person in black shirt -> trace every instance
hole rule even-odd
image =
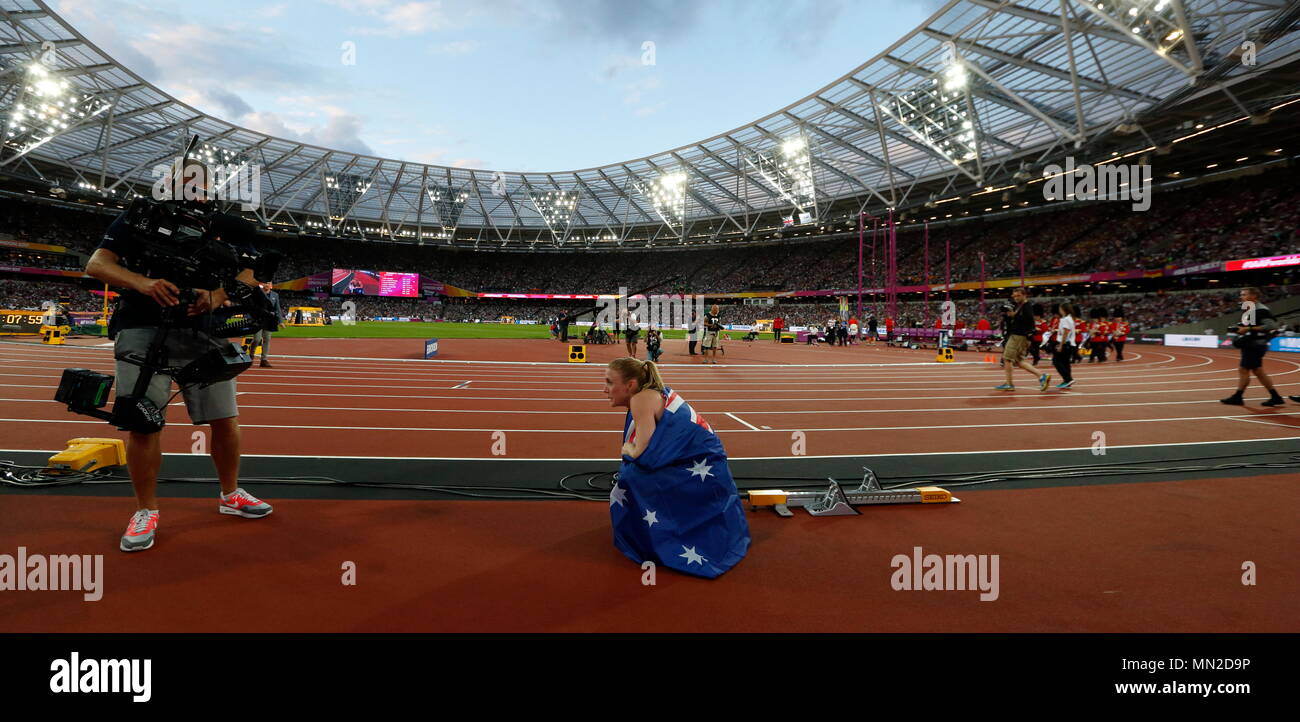
[[[180,306],[181,289],[171,281],[146,275],[149,271],[141,265],[141,241],[135,229],[127,223],[125,212],[109,226],[100,244],[91,257],[84,271],[94,278],[122,289],[119,305],[110,322],[109,331],[114,340],[115,358],[146,352],[162,324],[164,310]],[[235,383],[233,379],[198,388],[189,385],[181,390],[193,424],[211,424],[213,433],[211,454],[221,484],[220,513],[256,519],[271,514],[271,506],[239,488],[240,442]],[[159,517],[156,488],[161,459],[161,433],[131,432],[127,441],[128,466],[138,507],[119,545],[122,551],[139,551],[152,547]],[[188,321],[170,329],[164,343],[168,366],[181,366],[230,340],[213,338]],[[217,215],[212,219],[211,232],[219,240],[252,254],[253,225],[235,216]],[[226,303],[225,289],[194,289],[196,300],[185,309],[188,319],[195,319]],[[164,374],[155,374],[145,394],[162,413],[166,413],[172,379]],[[116,364],[118,394],[131,394],[142,368],[120,360]],[[206,167],[190,160],[185,167],[185,178],[211,178]],[[243,268],[237,280],[251,286],[258,285],[251,268]],[[211,184],[200,182],[208,190]]]
[[[1285,403],[1262,365],[1272,335],[1279,325],[1270,309],[1259,301],[1260,293],[1257,288],[1249,287],[1242,290],[1239,297],[1243,304],[1254,303],[1253,316],[1251,310],[1244,310],[1241,323],[1237,327],[1238,339],[1234,342],[1240,349],[1240,362],[1238,370],[1238,388],[1234,394],[1221,400],[1225,405],[1244,405],[1243,395],[1253,373],[1270,394],[1270,398],[1261,404],[1265,407],[1279,406]],[[1300,402],[1300,398],[1292,396],[1292,400]]]
[[[1012,374],[1014,368],[1021,368],[1038,379],[1040,390],[1046,390],[1050,379],[1049,374],[1039,372],[1028,360],[1026,356],[1029,346],[1029,338],[1034,332],[1035,326],[1032,308],[1028,302],[1028,297],[1025,289],[1017,288],[1012,293],[1013,306],[1005,313],[1006,338],[1002,360],[1006,383],[995,388],[999,390],[1014,390]]]
[[[702,346],[704,358],[704,363],[717,363],[716,358],[717,350],[721,343],[720,334],[722,329],[719,313],[719,306],[713,305],[704,318],[704,337]]]

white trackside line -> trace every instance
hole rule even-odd
[[[728,412],[724,415],[728,416],[755,431],[761,430],[745,421],[734,414]]]
[[[1295,430],[1300,434],[1300,429],[1293,425],[1289,425],[1265,421],[1260,419],[1235,417],[1225,417],[1237,421],[1269,425],[1278,426]]]
[[[778,402],[806,402],[811,400],[836,402],[857,401],[970,400],[987,399],[990,395],[973,395],[936,396],[812,397],[808,396],[775,398],[766,396],[750,399],[733,399],[692,397],[692,403],[721,403],[732,404]],[[327,393],[331,398],[385,398],[513,401],[531,403],[596,403],[607,404],[609,400],[601,398],[572,398],[558,399],[523,396],[493,397],[451,395],[407,394],[351,394],[332,392]],[[1236,390],[1235,386],[1192,389],[1171,389],[1148,391],[1135,391],[1097,392],[1080,390],[1076,387],[1066,394],[1032,392],[1030,397],[1047,399],[1073,397],[1084,398],[1119,395],[1128,396],[1163,394],[1215,393],[1226,390]],[[301,394],[292,392],[245,391],[240,393],[251,395],[298,398]],[[56,385],[30,384],[11,384],[10,388],[55,389]],[[1065,408],[1061,406],[1045,406],[1006,407],[980,407],[979,410],[991,410],[995,408],[1030,409],[1035,408]],[[1274,383],[1278,387],[1298,385],[1298,382]],[[1203,401],[1212,399],[1197,399]],[[804,413],[793,411],[789,413]]]
[[[984,451],[902,452],[890,453],[788,456],[754,456],[748,457],[728,456],[732,461],[745,460],[785,460],[898,457],[970,455],[1016,454],[1079,451],[1090,451],[1093,447],[1089,445],[1073,447],[1036,448]],[[242,457],[263,458],[332,459],[428,461],[488,461],[607,462],[617,464],[619,459],[490,456],[480,457],[422,457],[400,456],[336,456],[244,453]],[[1107,449],[1151,449],[1169,447],[1262,443],[1280,441],[1298,441],[1296,436],[1267,438],[1126,445],[1108,445]],[[0,449],[0,453],[27,453],[56,454],[64,449]],[[165,452],[164,456],[193,457],[193,452]]]
[[[967,429],[1002,428],[1102,424],[1138,424],[1166,422],[1220,420],[1240,417],[1220,416],[1174,417],[1158,419],[1134,419],[986,424],[914,426],[843,427],[811,427],[771,429],[772,433],[784,433],[796,431],[813,432],[891,431],[908,430]],[[583,433],[624,433],[618,430],[598,429],[530,429],[439,427],[393,427],[263,424],[241,424],[241,428],[259,428],[300,430],[377,431],[438,432],[443,433],[456,432],[489,433],[499,431],[518,433],[560,433],[564,434]],[[29,423],[55,423],[102,424],[102,421],[73,419],[63,420],[0,418],[0,422]],[[726,429],[714,430],[719,434],[769,433],[752,427],[748,429]],[[1300,415],[1300,411],[1275,415]]]

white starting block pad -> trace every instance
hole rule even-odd
[[[771,507],[779,516],[794,516],[789,507],[803,507],[813,516],[857,515],[861,513],[853,507],[862,505],[899,504],[917,503],[928,504],[960,503],[960,499],[954,497],[947,490],[934,486],[925,486],[897,489],[882,489],[873,471],[865,468],[864,478],[857,488],[846,491],[835,478],[828,478],[829,486],[825,491],[809,490],[784,491],[780,490],[752,490],[747,493],[753,508]]]

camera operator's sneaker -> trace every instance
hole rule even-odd
[[[220,499],[219,512],[223,514],[236,515],[248,518],[258,518],[266,516],[272,513],[272,506],[248,493],[240,487],[228,495],[222,494]]]
[[[264,359],[260,361],[260,367],[271,368],[274,366],[268,361]]]
[[[142,510],[137,511],[132,517],[125,532],[120,541],[120,550],[126,552],[140,551],[148,549],[153,546],[159,518],[159,510]]]

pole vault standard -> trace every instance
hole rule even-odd
[[[1025,242],[1021,242],[1017,244],[1019,248],[1020,281],[1021,288],[1025,287]]]
[[[929,248],[928,221],[924,221],[924,274],[925,278],[924,301],[924,324],[926,328],[930,328],[930,313],[929,298],[931,277],[930,276],[930,263]]]
[[[885,235],[885,242],[887,247],[886,288],[886,299],[888,316],[898,323],[897,308],[897,266],[896,227],[893,217],[892,208],[888,213],[887,228]]]
[[[879,320],[882,315],[878,295],[878,291],[881,287],[877,256],[877,250],[880,226],[879,219],[872,217],[873,222],[872,247],[872,297],[873,313]]]
[[[950,245],[950,240],[946,234],[945,239],[945,301],[951,301],[950,293],[951,289],[951,268]]]
[[[865,212],[860,212],[858,227],[859,232],[858,255],[858,275],[857,308],[857,318],[862,319],[863,273],[863,246],[864,240]]]
[[[978,253],[980,264],[980,314],[981,318],[985,318],[985,291],[986,285],[985,262],[985,255],[982,251]]]

